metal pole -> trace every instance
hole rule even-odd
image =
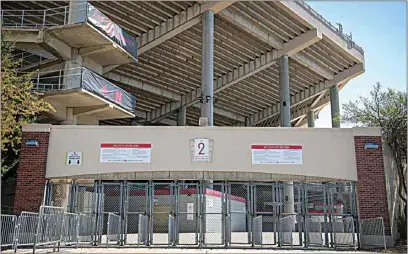
[[[339,96],[338,85],[336,84],[330,87],[330,102],[331,108],[332,126],[334,128],[340,128],[340,113]]]
[[[46,18],[46,11],[48,10],[44,10],[43,19],[43,24],[41,25],[45,26]]]
[[[202,42],[202,67],[201,90],[201,117],[206,117],[208,120],[208,126],[213,126],[213,77],[214,79],[213,70],[214,41],[214,12],[211,10],[209,10],[204,13],[203,17]]]
[[[314,111],[310,110],[312,111],[308,111],[307,115],[307,119],[308,127],[311,128],[315,127],[315,116]]]
[[[22,10],[21,24],[21,27],[23,27],[24,22],[24,18],[25,10]]]

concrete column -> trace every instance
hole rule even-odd
[[[201,117],[208,117],[208,126],[213,126],[213,71],[214,31],[214,12],[211,10],[205,12],[203,16],[202,41],[202,67],[201,90],[202,101],[201,110]]]
[[[290,103],[289,82],[289,69],[288,56],[283,56],[280,58],[279,67],[279,71],[280,93],[280,111],[281,127],[291,127],[290,118]]]
[[[310,110],[312,111],[308,111],[307,115],[307,119],[308,127],[311,128],[315,127],[315,115],[314,111]]]
[[[279,70],[280,92],[280,111],[281,127],[291,127],[290,110],[290,104],[289,81],[289,62],[288,56],[281,56],[279,64]],[[291,181],[289,182],[285,182],[283,189],[284,195],[284,213],[294,213],[294,197],[293,182]]]
[[[187,107],[183,106],[179,109],[178,114],[178,123],[177,121],[178,126],[185,126],[186,124],[186,108]]]
[[[73,1],[70,1],[68,13],[65,15],[68,15],[65,22],[68,22],[68,24],[81,23],[86,21],[87,17],[87,0],[77,0]]]
[[[63,125],[77,125],[77,118],[74,114],[74,108],[68,107],[66,109],[66,120],[60,123]]]
[[[338,85],[336,84],[330,87],[330,102],[331,108],[332,126],[334,128],[340,128],[340,123],[339,121],[340,111],[339,96]]]

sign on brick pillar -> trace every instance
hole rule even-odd
[[[386,235],[391,235],[388,206],[386,184],[382,147],[381,136],[354,136],[355,144],[355,148],[358,180],[357,183],[357,190],[359,209],[360,218],[365,219],[379,217],[383,217]],[[365,148],[365,144],[374,144],[378,145],[378,148],[370,149]]]
[[[46,181],[45,177],[49,139],[49,130],[39,130],[35,132],[29,131],[25,133],[23,127],[23,133],[20,154],[20,159],[17,174],[16,192],[14,202],[14,213],[17,214],[23,211],[27,211],[38,212],[40,206],[43,199],[45,185]],[[27,141],[33,141],[27,146]],[[38,145],[35,145],[35,141],[38,141]]]

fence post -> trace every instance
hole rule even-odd
[[[64,25],[66,25],[67,21],[67,7],[69,6],[65,6],[64,9]]]
[[[46,18],[46,11],[48,10],[44,10],[43,17],[43,24],[41,25],[45,26]]]
[[[24,22],[24,18],[25,10],[22,10],[21,23],[21,27],[23,27]]]

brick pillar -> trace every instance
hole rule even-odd
[[[365,219],[379,217],[383,217],[385,228],[385,235],[391,235],[388,206],[386,184],[382,147],[382,143],[381,136],[354,136],[355,143],[355,147],[358,179],[357,184],[357,190],[359,209],[360,218]],[[374,143],[379,145],[378,149],[363,149],[366,143]]]
[[[17,214],[24,211],[38,212],[39,208],[43,199],[45,185],[46,181],[45,177],[49,139],[50,129],[50,125],[39,125],[29,125],[23,126],[23,133],[19,165],[17,173],[16,191],[14,203],[14,213]],[[29,140],[36,140],[39,142],[39,146],[27,146],[25,142]]]

